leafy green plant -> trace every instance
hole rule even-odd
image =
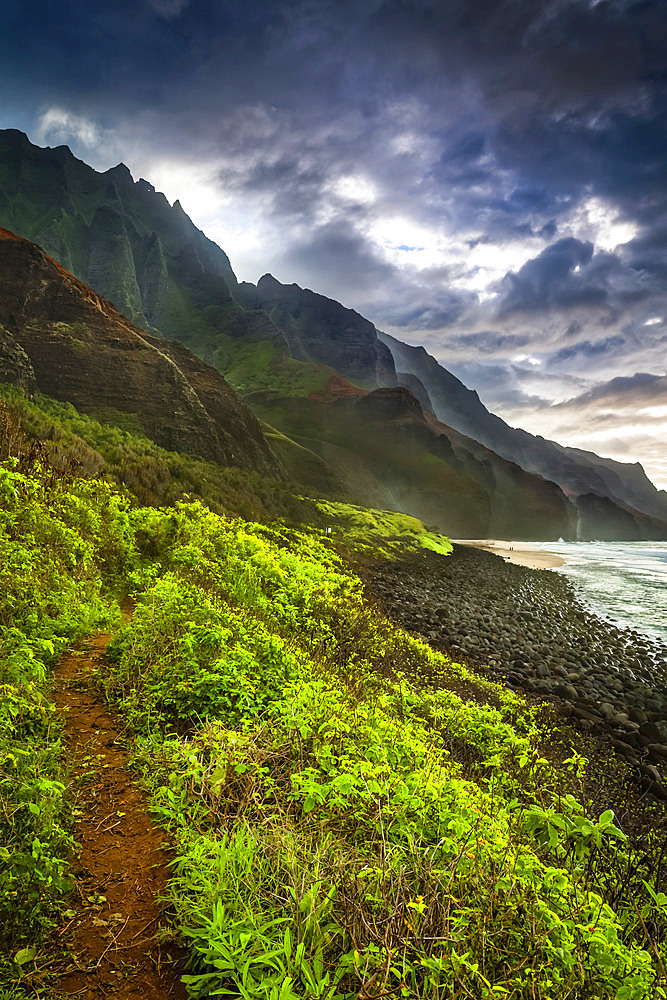
[[[20,979],[31,965],[39,944],[57,916],[60,902],[72,887],[67,875],[72,847],[71,816],[60,744],[60,728],[49,693],[51,666],[69,642],[85,632],[117,621],[118,609],[113,596],[132,573],[136,552],[127,514],[129,500],[108,484],[74,479],[34,459],[22,464],[14,457],[0,464],[0,845],[0,942],[8,960],[0,969],[0,982]]]
[[[137,613],[112,643],[117,660],[106,681],[119,696],[140,739],[137,755],[161,818],[176,831],[180,847],[171,891],[195,958],[188,985],[194,997],[234,991],[245,998],[324,996],[487,997],[635,997],[664,995],[661,966],[630,907],[609,901],[596,875],[628,848],[609,811],[593,822],[572,794],[558,795],[559,771],[540,755],[537,717],[518,697],[488,683],[498,708],[467,701],[441,682],[469,680],[468,671],[384,622],[364,603],[362,589],[321,537],[286,529],[231,522],[191,504],[180,504],[172,511],[135,512],[134,522],[151,540],[154,584],[139,598]],[[468,780],[447,747],[459,740],[474,748],[480,760],[477,781]],[[409,677],[438,675],[439,686],[415,685]],[[659,904],[645,896],[650,912],[657,916]]]

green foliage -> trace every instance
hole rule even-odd
[[[73,480],[37,463],[28,471],[20,471],[16,458],[0,464],[0,846],[0,939],[3,955],[14,957],[4,971],[16,976],[57,913],[59,899],[70,889],[67,872],[72,839],[58,727],[49,693],[50,667],[66,645],[79,635],[114,621],[118,610],[111,596],[131,580],[137,554],[128,516],[128,499],[108,484],[98,481]]]
[[[186,496],[200,499],[213,509],[223,513],[233,512],[251,519],[267,519],[278,516],[301,520],[304,504],[296,498],[287,484],[264,479],[257,474],[236,468],[225,468],[201,458],[164,450],[142,434],[137,416],[114,411],[98,412],[95,417],[78,413],[73,405],[41,396],[31,402],[11,386],[0,385],[0,399],[5,399],[30,437],[40,441],[50,461],[57,466],[73,459],[80,474],[87,476],[105,475],[126,487],[140,503],[157,505],[170,504]]]
[[[125,704],[136,731],[147,732],[157,723],[188,731],[207,718],[223,719],[230,726],[240,724],[243,719],[255,718],[278,698],[287,679],[298,671],[298,656],[289,649],[287,643],[254,617],[239,612],[222,601],[211,599],[204,590],[167,576],[157,583],[138,607],[132,625],[118,631],[110,652],[124,650],[123,667],[114,680],[126,693]]]
[[[192,957],[187,983],[192,998],[235,994],[247,1000],[399,996],[435,1000],[510,996],[519,1000],[666,998],[661,928],[667,919],[667,896],[643,880],[618,879],[636,862],[610,809],[592,819],[573,793],[583,763],[573,755],[565,772],[541,756],[537,716],[519,697],[477,677],[383,619],[365,600],[361,583],[321,530],[240,521],[186,499],[164,508],[140,507],[106,481],[78,479],[27,459],[0,463],[0,906],[6,981],[21,979],[67,890],[67,864],[73,841],[57,728],[49,693],[49,668],[64,646],[83,631],[119,623],[114,596],[133,590],[137,609],[129,622],[116,628],[102,680],[125,714],[156,813],[175,835],[172,900]],[[301,500],[297,502],[338,525],[347,549],[412,550],[429,539],[426,528],[405,516]],[[459,693],[475,689],[479,703]]]
[[[366,508],[351,504],[324,500],[309,500],[302,498],[304,502],[309,503],[316,514],[335,530],[335,537],[357,551],[367,551],[384,558],[396,558],[424,548],[446,556],[452,553],[452,545],[450,540],[436,531],[429,531],[420,520],[404,513]]]
[[[106,677],[109,691],[120,697],[139,739],[137,759],[152,790],[155,810],[175,832],[179,849],[171,893],[194,958],[187,985],[194,998],[232,993],[253,1000],[394,995],[408,997],[615,997],[619,1000],[665,995],[654,955],[646,949],[640,921],[627,900],[605,895],[603,872],[628,863],[625,842],[609,811],[593,822],[573,797],[558,795],[559,773],[537,753],[539,734],[533,715],[517,697],[488,684],[499,708],[466,701],[451,688],[471,679],[467,671],[378,618],[365,604],[359,584],[319,535],[230,521],[189,503],[168,511],[134,511],[133,519],[152,558],[145,577],[155,581],[140,598],[135,616],[112,641],[116,662]],[[474,749],[480,764],[473,782],[448,748],[457,741]],[[410,676],[439,676],[439,688],[415,687]],[[660,906],[646,894],[644,903],[655,916]]]
[[[336,375],[334,369],[319,363],[299,361],[286,355],[278,346],[276,340],[272,338],[253,340],[225,337],[218,340],[214,363],[239,393],[266,392],[281,398],[298,397],[324,393],[328,382]]]

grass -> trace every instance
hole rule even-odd
[[[452,542],[436,530],[428,530],[420,520],[400,512],[379,510],[346,503],[302,498],[312,509],[311,519],[317,515],[326,521],[326,525],[338,545],[351,545],[355,552],[371,553],[379,557],[397,557],[424,548],[446,556],[452,553]]]
[[[214,362],[237,391],[244,396],[254,392],[267,392],[276,398],[304,397],[325,392],[328,382],[336,374],[332,368],[319,363],[299,361],[286,355],[276,340],[266,339],[239,343],[228,336],[214,354]]]

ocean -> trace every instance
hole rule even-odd
[[[573,582],[582,601],[599,617],[624,627],[630,627],[667,645],[667,542],[559,542],[535,543],[532,547],[561,555],[566,561],[564,565],[553,570],[566,576]]]

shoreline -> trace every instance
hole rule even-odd
[[[547,569],[560,567],[567,561],[562,557],[553,553],[533,548],[534,543],[519,541],[509,541],[493,539],[451,539],[453,544],[472,547],[487,551],[500,557],[511,564],[533,569]]]
[[[398,564],[380,562],[369,568],[364,577],[368,590],[389,617],[451,657],[454,662],[462,662],[535,702],[546,702],[567,722],[586,735],[609,740],[615,753],[633,767],[641,790],[667,801],[667,645],[629,628],[619,627],[603,620],[582,604],[568,580],[560,573],[534,573],[527,567],[491,557],[499,551],[486,548],[490,540],[464,540],[447,559],[425,556]],[[526,549],[514,551],[517,556],[530,552],[530,543],[522,543]]]

